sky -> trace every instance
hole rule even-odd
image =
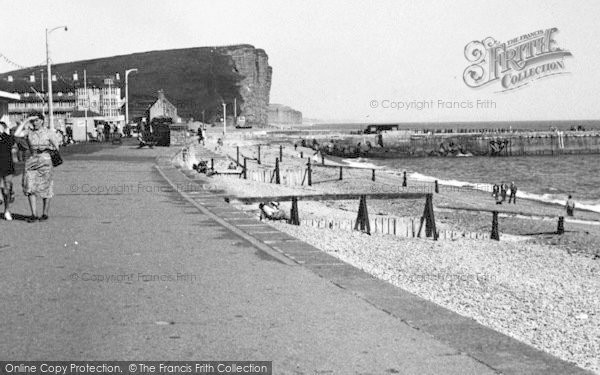
[[[537,0],[509,1],[449,1],[397,0],[359,1],[355,0],[217,1],[170,0],[166,1],[81,0],[23,1],[1,0],[0,53],[19,65],[30,66],[45,62],[45,28],[68,25],[68,31],[56,30],[49,36],[52,61],[57,63],[155,50],[247,43],[266,50],[273,72],[270,102],[287,105],[301,111],[306,118],[343,122],[484,121],[598,119],[600,115],[600,71],[597,67],[600,57],[597,40],[600,36],[600,0],[583,0],[578,2]],[[535,80],[517,89],[505,91],[499,80],[475,89],[466,85],[462,74],[471,63],[465,57],[465,45],[491,37],[502,43],[529,33],[550,28],[559,29],[553,35],[554,45],[573,54],[563,58],[559,74]],[[17,69],[0,58],[0,73]]]

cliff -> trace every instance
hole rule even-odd
[[[205,47],[155,51],[58,64],[52,65],[52,73],[57,77],[53,84],[53,92],[71,92],[84,85],[83,75],[85,69],[89,86],[102,86],[105,78],[119,74],[113,85],[121,87],[123,97],[125,90],[124,73],[126,69],[137,68],[138,72],[129,74],[130,117],[142,116],[147,106],[156,99],[157,91],[161,89],[178,110],[180,116],[211,122],[222,116],[222,101],[227,103],[227,114],[232,116],[234,99],[237,99],[237,113],[254,126],[265,126],[268,120],[267,116],[271,83],[272,69],[268,64],[268,57],[265,51],[249,45],[234,45],[221,47]],[[40,92],[44,92],[41,78],[42,72],[47,80],[45,67],[37,66],[0,74],[0,90],[19,93],[32,92],[31,87]],[[35,82],[30,81],[30,75],[35,75]],[[73,73],[77,73],[76,80]]]
[[[271,124],[302,124],[302,112],[298,111],[286,106],[279,104],[270,104],[268,107],[268,122]]]

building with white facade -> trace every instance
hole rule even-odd
[[[75,72],[71,81],[56,82],[57,89],[52,96],[55,127],[63,130],[72,117],[87,110],[95,121],[103,121],[123,126],[124,122],[124,115],[120,112],[125,100],[121,96],[121,88],[110,78],[100,81],[96,79],[97,85],[82,85]],[[7,103],[6,108],[11,121],[16,122],[28,117],[31,112],[41,112],[47,115],[49,110],[48,105],[48,93],[44,92],[43,81],[36,80],[35,75],[15,80],[11,75],[3,85],[12,87],[13,93],[21,98]],[[70,90],[65,92],[57,90]],[[53,77],[53,82],[57,78]]]

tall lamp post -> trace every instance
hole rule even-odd
[[[48,38],[49,40],[49,34],[58,29],[63,29],[67,32],[67,26],[60,26],[50,29],[46,29],[46,53],[48,81],[48,93],[49,115],[49,124],[51,129],[54,129],[53,104],[52,92],[52,79],[50,58],[49,47]]]
[[[128,90],[128,77],[129,73],[136,72],[139,70],[136,68],[132,68],[134,69],[129,69],[125,71],[125,106],[126,104],[125,113],[125,125],[128,126],[129,122],[128,103],[129,103]]]

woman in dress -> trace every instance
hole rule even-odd
[[[43,221],[48,219],[50,201],[53,196],[53,168],[50,153],[53,149],[58,150],[59,146],[58,140],[55,131],[44,126],[44,116],[40,113],[35,113],[31,121],[32,128],[26,134],[27,142],[29,146],[30,154],[25,163],[25,169],[23,175],[23,189],[24,193],[28,198],[31,210],[31,215],[26,221],[30,223],[38,220]],[[39,196],[43,200],[43,209],[42,216],[37,217],[37,206],[36,197]]]

